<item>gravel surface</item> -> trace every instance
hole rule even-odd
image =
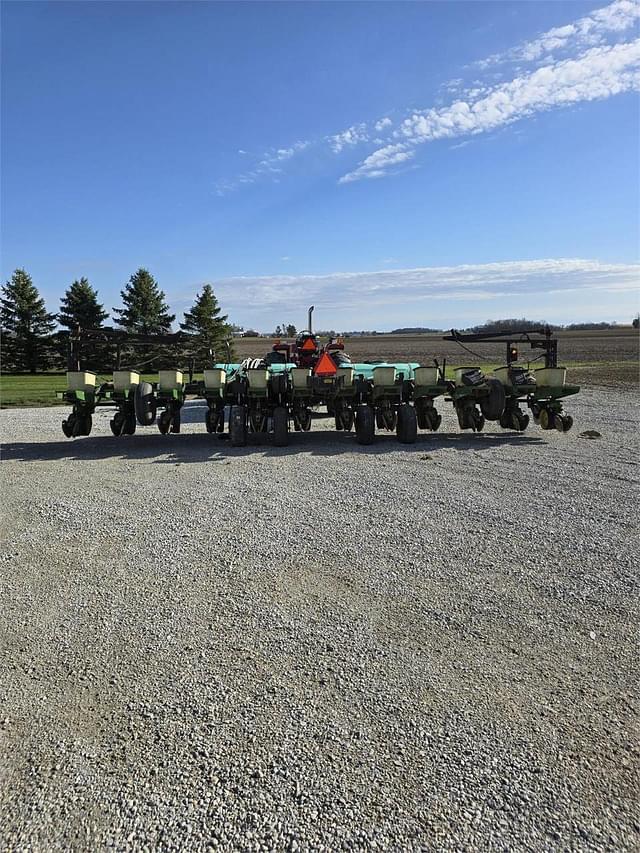
[[[638,399],[632,394],[590,391],[567,403],[576,420],[573,432],[459,434],[448,404],[441,431],[407,447],[384,435],[371,447],[358,447],[351,435],[324,434],[325,420],[281,450],[264,441],[238,450],[204,432],[202,406],[185,407],[182,435],[161,437],[154,427],[117,440],[108,431],[108,410],[98,413],[91,437],[67,441],[60,431],[61,410],[3,410],[0,704],[0,850],[427,849],[456,850],[637,850],[640,846],[637,605]],[[602,434],[592,441],[579,435],[590,428]]]

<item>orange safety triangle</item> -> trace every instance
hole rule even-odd
[[[336,374],[337,370],[336,364],[330,355],[327,352],[323,353],[316,366],[314,372],[315,375],[320,376],[332,376]]]
[[[308,337],[305,341],[301,349],[304,351],[311,351],[316,352],[316,345],[312,337]]]

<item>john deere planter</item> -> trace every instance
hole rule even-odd
[[[87,436],[91,431],[93,414],[100,405],[116,409],[109,425],[115,437],[134,435],[137,426],[148,427],[155,423],[162,435],[180,432],[182,406],[188,396],[206,401],[204,424],[208,433],[228,437],[233,446],[245,446],[252,434],[269,434],[277,447],[287,445],[291,431],[309,432],[314,417],[331,417],[338,432],[355,432],[356,442],[367,446],[375,440],[376,431],[394,432],[401,444],[415,443],[419,430],[437,431],[442,419],[435,405],[439,398],[453,405],[460,429],[481,432],[488,420],[505,429],[523,432],[532,418],[542,429],[570,430],[573,419],[563,411],[562,399],[579,391],[578,386],[566,384],[566,369],[557,365],[557,341],[546,328],[533,333],[516,331],[495,335],[464,335],[454,330],[444,339],[462,344],[505,342],[507,363],[488,376],[475,366],[456,368],[453,378],[447,378],[444,364],[421,365],[415,362],[352,363],[340,338],[322,344],[311,328],[298,336],[294,344],[276,341],[264,358],[235,363],[215,361],[201,366],[203,380],[194,380],[195,359],[190,359],[188,369],[159,369],[156,382],[143,381],[138,370],[121,368],[122,351],[135,352],[135,347],[153,345],[169,352],[177,345],[188,346],[188,335],[138,336],[110,330],[79,330],[72,336],[67,390],[61,394],[73,409],[61,427],[67,437]],[[112,379],[99,384],[95,374],[81,369],[82,341],[102,339],[116,346],[116,366]],[[519,363],[517,343],[541,350],[544,366],[533,371]]]

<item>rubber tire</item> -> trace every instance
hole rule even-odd
[[[125,418],[120,412],[116,412],[114,416],[110,421],[110,428],[114,436],[119,437],[123,434],[125,422]]]
[[[135,415],[140,426],[149,426],[153,424],[156,418],[157,403],[153,393],[153,389],[151,384],[147,382],[141,382],[136,387],[134,394],[134,401]]]
[[[125,417],[122,433],[126,435],[131,435],[135,434],[136,430],[136,417],[134,412],[128,413]]]
[[[169,431],[171,423],[171,418],[169,412],[165,410],[158,419],[157,425],[159,430],[161,434],[166,435]]]
[[[87,436],[90,434],[92,427],[92,415],[86,415],[83,417],[78,417],[75,424],[74,429],[74,437],[79,436]]]
[[[472,428],[474,432],[478,433],[482,431],[484,427],[485,423],[485,416],[481,416],[475,420],[474,420]]]
[[[417,436],[417,416],[414,407],[406,403],[400,406],[397,413],[396,432],[399,443],[410,444],[415,443]]]
[[[288,413],[286,408],[282,406],[274,407],[273,414],[273,441],[275,446],[280,447],[287,446],[289,439],[289,430]]]
[[[530,422],[530,418],[528,414],[522,413],[519,417],[519,422],[520,424],[519,429],[522,433],[526,430]]]
[[[231,407],[229,419],[229,433],[231,446],[238,447],[246,446],[247,440],[246,406],[242,405],[235,405]]]
[[[62,423],[62,430],[64,435],[68,438],[73,437],[73,431],[75,423],[75,415],[71,414],[68,419],[65,419]]]
[[[554,425],[554,414],[547,409],[542,409],[540,412],[539,423],[540,427],[544,430],[548,430],[553,429]]]
[[[358,406],[356,410],[355,421],[356,441],[362,445],[368,445],[372,444],[375,438],[375,415],[373,409],[369,406],[364,404]]]
[[[485,419],[492,421],[498,421],[504,412],[506,403],[506,396],[504,387],[498,379],[492,378],[487,378],[486,383],[489,388],[489,394],[485,397],[481,398],[479,402],[480,408]]]

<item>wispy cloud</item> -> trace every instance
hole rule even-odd
[[[455,148],[467,144],[468,138],[552,109],[609,97],[640,88],[640,39],[623,42],[623,36],[640,21],[640,0],[616,0],[564,26],[551,29],[503,53],[493,54],[475,65],[486,70],[501,63],[518,62],[517,74],[510,81],[496,82],[495,68],[465,88],[463,78],[452,80],[445,86],[449,103],[444,105],[437,98],[431,108],[403,112],[404,117],[396,126],[389,115],[372,121],[354,123],[342,131],[266,152],[252,168],[216,185],[218,196],[263,179],[277,181],[288,161],[308,148],[324,149],[326,155],[346,156],[357,146],[368,146],[369,152],[338,180],[340,184],[349,184],[364,179],[374,179],[397,173],[414,160],[419,146],[439,139],[458,138],[462,140]]]
[[[216,293],[234,317],[258,323],[272,317],[276,320],[285,307],[289,315],[303,316],[308,304],[313,303],[343,327],[369,327],[390,322],[386,313],[397,306],[398,316],[413,317],[455,317],[455,311],[447,307],[447,301],[465,302],[477,312],[490,301],[497,301],[493,313],[533,312],[544,298],[564,297],[567,318],[582,319],[591,299],[598,295],[634,300],[640,273],[640,265],[603,263],[584,259],[542,259],[465,265],[334,273],[322,275],[280,275],[236,277],[218,280],[215,285]],[[569,295],[572,308],[566,309]],[[575,293],[583,298],[576,302]]]
[[[216,194],[221,197],[243,186],[252,184],[268,175],[274,178],[283,172],[282,164],[309,147],[311,143],[307,140],[300,140],[295,142],[290,147],[275,149],[271,149],[264,153],[253,169],[242,172],[231,179],[218,181],[215,186]],[[238,154],[243,155],[248,154],[244,149],[238,149]]]
[[[345,147],[352,146],[369,140],[366,123],[361,123],[352,126],[343,131],[328,138],[331,147],[334,153],[340,153]]]
[[[640,17],[640,3],[636,0],[617,0],[609,5],[598,9],[572,23],[563,26],[552,28],[534,39],[517,46],[503,53],[495,54],[477,63],[481,67],[485,68],[505,61],[530,62],[549,54],[567,49],[582,49],[601,44],[610,33],[618,34],[633,27]]]
[[[632,42],[591,48],[576,59],[568,59],[547,65],[495,87],[475,100],[458,100],[445,107],[415,112],[404,120],[394,135],[398,138],[404,138],[404,142],[384,146],[369,155],[358,167],[341,178],[339,183],[347,183],[364,178],[378,178],[388,173],[389,168],[414,156],[416,146],[435,140],[479,134],[553,108],[609,97],[624,92],[640,89],[640,38]]]

